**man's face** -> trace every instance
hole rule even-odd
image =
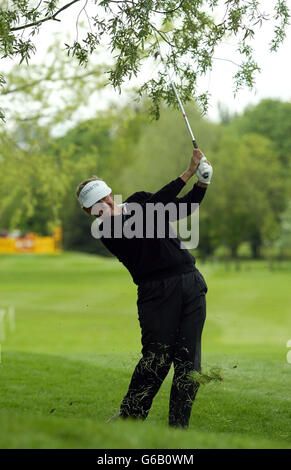
[[[112,196],[112,192],[111,194],[100,200],[92,206],[89,208],[82,208],[89,214],[94,215],[97,217],[107,217],[113,215],[114,205],[113,197]]]

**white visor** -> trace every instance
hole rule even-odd
[[[111,188],[103,181],[99,180],[95,180],[86,184],[79,194],[78,199],[82,207],[88,208],[97,203],[98,201],[107,196],[112,192]]]

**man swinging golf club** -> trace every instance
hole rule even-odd
[[[187,207],[187,215],[191,215],[194,206],[201,203],[212,176],[212,167],[198,147],[194,149],[188,168],[181,175],[154,194],[142,191],[132,194],[123,204],[117,205],[113,198],[111,188],[103,181],[95,177],[82,182],[77,188],[77,196],[82,208],[89,214],[95,215],[98,219],[99,229],[103,229],[100,239],[107,249],[120,260],[129,271],[138,287],[137,307],[142,337],[142,356],[133,373],[129,387],[116,416],[146,419],[154,399],[173,362],[174,373],[170,396],[169,426],[184,428],[188,427],[192,407],[199,385],[193,378],[193,371],[201,371],[201,336],[206,314],[206,305],[205,296],[207,288],[204,278],[195,266],[195,259],[183,245],[177,234],[172,231],[170,221],[179,219],[179,210],[176,217],[166,212],[164,236],[158,236],[157,230],[158,220],[151,221],[154,235],[148,236],[148,227],[143,227],[142,236],[126,236],[126,225],[130,223],[131,213],[129,209],[131,204],[139,205],[142,223],[147,222],[146,214],[148,207],[159,204],[165,206],[170,203],[178,209],[181,204]],[[198,180],[184,197],[176,197],[188,181],[196,173]],[[112,228],[119,226],[124,230],[117,236]]]

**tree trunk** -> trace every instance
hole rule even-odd
[[[261,257],[260,254],[260,250],[262,242],[261,241],[261,237],[259,233],[253,236],[251,240],[251,244],[252,258],[254,259],[258,259]]]
[[[232,247],[231,245],[231,258],[233,259],[237,259],[237,249],[238,249],[237,245],[233,245]]]

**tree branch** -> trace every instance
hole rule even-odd
[[[229,59],[216,57],[212,57],[213,60],[217,60],[226,61],[231,63],[239,67],[240,65],[232,60]]]
[[[151,23],[150,24],[150,25],[154,30],[157,34],[159,34],[164,41],[173,48],[175,47],[167,38],[165,35],[166,33],[163,32],[163,33],[158,29]]]
[[[180,4],[176,7],[173,9],[164,11],[152,10],[154,12],[161,14],[169,14],[174,12],[178,10],[183,4],[185,0],[181,0]]]
[[[36,85],[44,81],[53,82],[64,81],[76,80],[80,80],[87,77],[91,75],[99,75],[102,73],[98,70],[93,70],[84,74],[67,77],[54,78],[50,78],[50,74],[42,78],[26,84],[10,89],[5,89],[0,93],[3,95],[7,95],[13,93],[20,92],[28,88],[31,88]]]
[[[61,21],[56,18],[57,15],[74,4],[75,3],[81,1],[79,0],[72,0],[71,2],[65,5],[61,8],[55,13],[54,14],[37,21],[24,25],[23,25],[16,27],[11,28],[10,31],[15,31],[25,29],[33,26],[37,26],[47,21],[52,20],[59,21]]]
[[[181,0],[178,6],[170,10],[161,11],[152,9],[150,10],[153,12],[161,14],[168,14],[172,13],[176,11],[181,7],[185,0]],[[135,6],[138,6],[138,2],[136,3],[132,0],[110,0],[109,3],[113,3],[120,4],[129,3]]]

